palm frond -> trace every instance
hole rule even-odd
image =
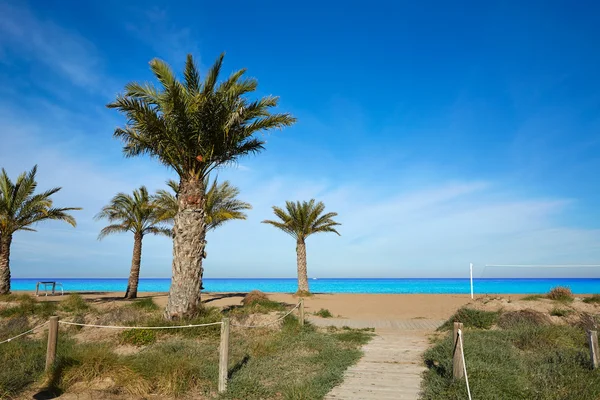
[[[29,172],[20,174],[13,184],[4,168],[0,173],[0,233],[4,235],[11,235],[18,230],[35,231],[33,225],[46,220],[53,220],[64,221],[75,227],[77,220],[68,212],[82,209],[74,207],[62,208],[53,207],[52,196],[62,189],[57,187],[36,194],[37,184],[36,180],[37,166],[34,166]]]
[[[106,219],[111,223],[101,231],[99,238],[100,239],[109,234],[126,231],[130,231],[134,233],[143,235],[147,233],[158,234],[164,234],[162,230],[164,226],[160,224],[162,210],[158,207],[155,197],[150,195],[146,187],[142,186],[133,191],[132,195],[124,193],[119,193],[112,198],[109,204],[103,207],[101,211],[95,216],[96,220]]]
[[[116,109],[126,116],[126,125],[115,129],[114,136],[122,141],[124,154],[129,157],[148,155],[157,159],[163,164],[172,168],[183,178],[203,179],[220,166],[235,162],[241,157],[262,151],[265,141],[255,136],[259,133],[292,125],[297,120],[288,113],[271,113],[272,109],[278,106],[278,98],[270,95],[250,102],[245,96],[257,90],[257,80],[250,78],[244,79],[245,68],[233,73],[225,81],[218,83],[225,55],[221,53],[202,82],[192,56],[187,57],[183,74],[184,82],[179,82],[171,69],[164,61],[155,59],[150,62],[150,67],[159,83],[158,88],[150,84],[131,83],[126,85],[124,94],[119,95],[107,107]]]
[[[326,206],[321,202],[317,202],[313,199],[307,202],[294,201],[286,201],[285,210],[279,207],[273,206],[273,212],[279,221],[266,220],[262,222],[276,227],[299,240],[304,240],[309,236],[316,233],[329,232],[340,234],[334,227],[342,225],[332,219],[338,215],[333,212],[323,214]]]
[[[112,234],[128,232],[129,228],[125,225],[121,224],[112,224],[103,228],[98,236],[98,240],[101,240],[107,236]]]

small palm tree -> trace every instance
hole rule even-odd
[[[279,221],[265,220],[262,223],[273,225],[296,239],[296,243],[298,279],[298,293],[309,293],[309,289],[307,273],[306,250],[305,240],[309,236],[316,233],[327,232],[332,232],[340,235],[334,227],[341,225],[332,219],[338,215],[334,212],[323,214],[325,207],[323,202],[316,203],[313,198],[308,202],[296,202],[286,201],[286,211],[274,205],[273,210]]]
[[[128,157],[148,155],[174,170],[179,176],[178,211],[174,218],[174,227],[172,279],[165,316],[168,320],[193,315],[200,306],[201,274],[206,232],[205,179],[211,171],[221,166],[233,163],[242,156],[258,153],[264,149],[264,140],[256,134],[266,131],[292,125],[296,119],[286,113],[271,113],[271,109],[277,106],[279,98],[271,96],[251,100],[246,97],[257,89],[258,84],[255,79],[243,77],[245,69],[235,72],[223,81],[219,81],[224,55],[222,54],[208,71],[203,81],[192,57],[188,55],[183,74],[183,81],[179,81],[166,63],[157,59],[150,61],[150,67],[159,83],[159,88],[150,83],[130,83],[125,86],[125,93],[118,96],[108,107],[116,109],[126,117],[126,126],[115,129],[114,136],[124,141],[123,153]]]
[[[149,195],[146,187],[142,186],[140,188],[133,191],[133,196],[125,193],[118,193],[95,217],[96,220],[104,219],[108,220],[111,224],[103,228],[98,237],[99,241],[110,234],[129,232],[134,233],[134,240],[133,253],[131,267],[125,298],[132,299],[137,297],[137,291],[141,264],[142,242],[144,236],[148,234],[171,236],[171,230],[167,227],[161,224],[159,209],[155,205],[153,197]]]
[[[7,173],[3,168],[0,174],[0,294],[10,294],[10,251],[13,235],[16,231],[36,231],[32,227],[39,222],[47,220],[57,220],[66,222],[75,227],[76,223],[75,218],[68,213],[68,211],[81,210],[81,208],[54,208],[51,196],[60,191],[60,186],[35,195],[37,184],[36,179],[37,166],[34,166],[30,172],[19,175],[14,183],[9,178]]]
[[[231,220],[245,220],[248,216],[242,211],[253,209],[249,203],[236,199],[239,194],[239,189],[227,181],[220,183],[215,179],[210,185],[208,178],[205,178],[204,187],[209,188],[206,194],[205,202],[207,231],[213,230]],[[161,218],[166,221],[172,222],[178,210],[177,194],[179,190],[179,185],[174,180],[168,180],[167,185],[172,191],[164,190],[157,190],[156,204],[161,210]]]

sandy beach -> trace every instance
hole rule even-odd
[[[315,312],[323,308],[329,310],[334,316],[343,318],[356,319],[441,319],[447,318],[460,307],[470,302],[470,295],[442,294],[316,294],[305,299],[305,308],[307,313]],[[242,299],[246,293],[206,293],[201,297],[204,304],[223,308],[228,306],[239,305]],[[97,303],[99,306],[128,301],[123,299],[124,292],[96,292],[90,293],[80,292],[86,300]],[[160,307],[165,307],[169,293],[161,292],[147,292],[139,294],[139,298],[152,297]],[[295,295],[284,293],[268,293],[269,297],[273,300],[290,304],[295,304],[299,301]],[[55,301],[60,301],[63,296],[40,296],[39,299]]]

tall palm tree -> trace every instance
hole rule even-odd
[[[18,176],[16,182],[12,182],[6,171],[2,169],[0,175],[0,294],[10,294],[10,247],[12,242],[13,234],[18,231],[36,231],[32,228],[36,223],[48,220],[57,220],[66,222],[75,227],[76,223],[75,218],[68,213],[68,211],[81,210],[81,208],[54,208],[51,196],[60,191],[60,187],[54,188],[41,193],[35,194],[37,186],[36,178],[37,166],[34,166],[31,171]]]
[[[327,232],[332,232],[340,235],[334,227],[341,225],[332,219],[338,215],[334,212],[323,214],[325,207],[323,202],[315,203],[314,198],[309,201],[297,202],[286,201],[286,211],[274,205],[273,210],[279,221],[267,220],[261,222],[272,225],[280,229],[293,237],[296,241],[298,280],[298,293],[309,293],[309,289],[307,273],[306,250],[305,240],[309,236],[316,233]]]
[[[243,77],[245,69],[235,72],[222,82],[218,82],[224,56],[222,53],[202,81],[192,56],[188,55],[184,69],[183,81],[179,81],[165,62],[155,59],[150,62],[150,67],[159,83],[159,88],[150,83],[141,84],[133,82],[125,85],[125,93],[117,96],[116,100],[108,105],[124,114],[127,120],[126,126],[115,129],[114,135],[124,142],[123,152],[128,157],[150,155],[179,174],[178,193],[178,211],[174,218],[172,279],[165,316],[169,319],[193,315],[200,306],[201,275],[207,225],[206,220],[206,201],[204,180],[214,168],[235,162],[242,156],[258,153],[264,149],[264,140],[255,134],[265,131],[292,125],[296,120],[288,113],[271,113],[271,109],[278,104],[278,97],[268,96],[253,100],[247,98],[248,94],[255,91],[258,83],[255,79]]]
[[[150,196],[145,186],[141,186],[140,188],[133,191],[133,196],[125,193],[118,193],[95,217],[96,220],[105,219],[112,223],[102,229],[98,237],[99,241],[110,234],[128,232],[132,232],[134,236],[133,254],[130,273],[125,298],[132,299],[137,298],[137,293],[141,263],[142,245],[143,237],[148,234],[171,236],[171,229],[161,224],[160,211],[154,202],[154,198]]]
[[[215,178],[211,185],[207,176],[204,182],[204,187],[208,189],[205,202],[207,231],[213,230],[231,220],[245,220],[248,216],[242,211],[253,209],[249,203],[236,199],[239,194],[239,189],[227,181],[220,183]],[[172,222],[178,210],[177,194],[179,189],[178,184],[172,180],[168,180],[167,185],[172,191],[164,190],[157,190],[156,204],[161,209],[162,219],[166,221]]]

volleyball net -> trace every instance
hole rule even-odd
[[[567,286],[575,293],[583,294],[600,293],[600,264],[481,264],[471,263],[469,267],[471,299],[476,294],[503,294],[508,293],[521,294],[533,294],[544,293],[556,286]]]

